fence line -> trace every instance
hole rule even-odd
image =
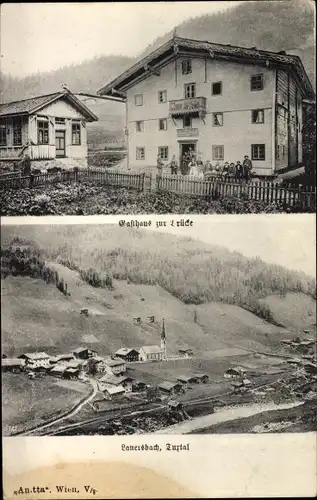
[[[250,182],[249,183],[220,179],[207,180],[176,175],[165,175],[161,176],[157,176],[157,188],[162,191],[207,197],[214,199],[229,196],[244,197],[256,201],[262,201],[268,204],[273,203],[284,204],[290,206],[300,205],[301,207],[312,208],[316,206],[316,187],[310,186],[287,187],[280,184],[267,181]]]
[[[316,187],[310,186],[287,187],[277,183],[266,181],[251,182],[247,183],[217,178],[207,180],[186,176],[165,174],[161,176],[145,172],[137,173],[95,167],[87,169],[79,169],[75,171],[47,172],[30,176],[12,175],[0,175],[0,189],[6,190],[13,189],[29,188],[59,183],[90,182],[110,186],[135,189],[140,192],[155,190],[180,194],[200,196],[212,199],[234,196],[263,202],[268,204],[272,203],[283,204],[291,207],[295,206],[312,209],[316,207]]]

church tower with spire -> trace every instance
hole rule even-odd
[[[167,352],[166,335],[165,322],[163,318],[163,322],[161,336],[161,348],[163,351],[163,359],[166,359],[167,357]]]

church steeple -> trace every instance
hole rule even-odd
[[[161,349],[163,349],[164,350],[163,355],[163,359],[166,359],[167,355],[166,335],[165,323],[164,318],[163,321],[161,336]]]

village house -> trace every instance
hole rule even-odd
[[[0,104],[0,162],[11,162],[21,159],[26,153],[30,158],[32,167],[39,169],[54,167],[68,168],[79,167],[87,167],[87,132],[86,123],[95,121],[99,119],[73,94],[67,90],[50,94],[26,99],[19,101]]]
[[[227,370],[226,370],[224,374],[224,378],[237,378],[243,376],[246,370],[242,367],[232,367]]]
[[[24,365],[25,365],[25,361],[24,359],[14,358],[2,358],[1,363],[2,372],[3,371],[9,371],[13,373],[17,373],[23,371]]]
[[[177,382],[174,382],[167,381],[160,383],[158,386],[158,388],[162,393],[170,395],[173,395],[182,393],[184,390],[181,383]]]
[[[139,353],[136,349],[132,348],[120,348],[115,354],[115,356],[120,358],[127,362],[134,362],[139,360]]]
[[[108,374],[119,375],[123,374],[126,370],[126,364],[124,360],[108,358],[104,360],[105,369],[104,371]]]
[[[88,348],[82,347],[80,347],[78,348],[73,351],[74,358],[75,356],[76,358],[86,360],[96,355],[97,355],[97,351],[92,350]]]
[[[242,160],[247,154],[253,163],[253,169],[258,176],[271,177],[302,164],[302,154],[303,99],[314,99],[314,91],[299,56],[261,50],[220,44],[175,36],[142,59],[98,91],[99,95],[116,97],[126,103],[126,131],[128,154],[128,167],[135,170],[156,167],[158,154],[165,165],[169,163],[174,154],[179,165],[182,156],[190,150],[195,151],[204,161],[209,160],[215,165]]]
[[[104,392],[105,392],[105,396],[106,394],[110,400],[119,396],[121,396],[125,394],[125,389],[121,386],[112,386],[108,385],[110,386],[105,387]]]
[[[139,355],[139,360],[144,362],[147,361],[162,361],[164,357],[164,348],[154,345],[152,346],[143,346],[140,348]]]
[[[198,383],[208,383],[209,380],[209,376],[207,374],[203,373],[194,373],[193,375],[197,380]]]
[[[178,381],[185,385],[186,384],[190,384],[197,383],[198,381],[197,376],[187,375],[181,375],[177,377],[177,379]]]
[[[64,365],[55,365],[57,366],[53,366],[49,371],[49,375],[50,375],[61,378],[63,375],[66,369],[66,366]]]
[[[185,347],[178,349],[178,354],[183,357],[189,357],[193,356],[193,352],[192,349]]]
[[[44,352],[36,352],[34,353],[26,353],[19,356],[19,359],[24,359],[25,361],[25,366],[28,368],[34,368],[37,366],[44,366],[49,367],[50,365],[50,356]]]
[[[124,375],[118,376],[110,375],[106,375],[99,379],[99,387],[101,391],[103,391],[110,386],[114,387],[118,387],[122,386],[124,388],[125,392],[132,392],[132,383],[133,379],[130,377]]]

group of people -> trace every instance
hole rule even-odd
[[[168,166],[172,175],[177,175],[179,174],[203,179],[207,179],[217,177],[224,179],[248,182],[252,176],[252,162],[246,154],[242,162],[238,161],[234,163],[225,162],[222,166],[218,163],[214,165],[208,160],[204,163],[200,157],[197,158],[195,152],[190,149],[188,150],[181,159],[179,166],[177,162],[174,154]],[[157,165],[158,175],[162,175],[164,164],[159,154],[157,160]]]

